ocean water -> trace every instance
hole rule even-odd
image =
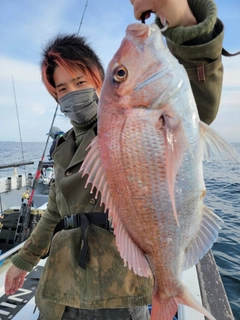
[[[240,320],[240,163],[214,159],[204,163],[204,173],[207,192],[205,199],[205,204],[209,206],[216,214],[224,220],[217,242],[214,244],[212,249],[218,266],[233,313],[236,320]],[[39,143],[23,142],[24,158],[25,161],[34,161],[33,165],[18,168],[18,174],[35,173],[45,147],[45,143]],[[19,142],[0,142],[0,165],[23,161],[21,146]],[[0,178],[10,176],[14,173],[11,167],[6,169],[0,169]],[[51,143],[48,144],[44,160],[48,160],[49,151]],[[233,145],[240,156],[240,143]]]
[[[42,157],[45,148],[46,142],[23,142],[23,149],[20,142],[12,142],[0,141],[0,166],[8,164],[26,162],[35,162],[31,165],[21,166],[17,168],[17,173],[24,175],[30,173],[35,174],[38,166],[38,164]],[[8,177],[9,176],[13,176],[14,172],[14,168],[8,168],[4,169],[0,169],[0,178]],[[52,140],[48,143],[45,154],[43,161],[48,161],[49,150],[51,146]]]
[[[222,218],[224,222],[217,241],[212,248],[216,262],[219,268],[220,272],[225,288],[234,316],[236,320],[240,320],[240,163],[226,161],[218,161],[215,160],[204,163],[204,174],[207,193],[205,199],[205,204],[209,206],[218,216]],[[240,155],[240,143],[232,144],[239,155]]]

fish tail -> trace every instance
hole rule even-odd
[[[176,315],[178,308],[178,303],[175,298],[176,297],[172,297],[164,300],[160,300],[157,295],[154,295],[153,298],[152,303],[151,318],[149,319],[154,320],[160,320],[158,319],[165,320],[172,320],[175,315]]]
[[[204,315],[210,320],[217,320],[198,302],[194,298],[186,287],[183,287],[182,294],[178,296],[168,298],[163,300],[159,299],[158,295],[156,293],[153,297],[152,305],[151,320],[172,320],[175,315],[176,315],[178,308],[178,304],[183,304],[194,309],[198,311]]]

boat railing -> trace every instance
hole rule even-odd
[[[4,253],[2,254],[0,254],[0,262],[4,260],[10,256],[17,251],[21,249],[24,245],[25,241],[15,246]]]
[[[32,161],[28,161],[26,162],[20,162],[5,164],[0,165],[0,170],[3,169],[10,168],[14,168],[13,175],[2,179],[0,179],[0,193],[4,192],[8,192],[12,190],[13,189],[20,189],[28,183],[29,184],[32,177],[28,176],[28,178],[18,174],[17,169],[19,166],[31,165],[35,163]]]
[[[26,175],[19,175],[17,171],[17,168],[21,166],[34,164],[34,162],[30,161],[27,162],[21,162],[2,165],[0,165],[0,169],[10,168],[14,168],[14,171],[12,176],[8,176],[0,179],[0,194],[6,192],[10,192],[11,190],[20,189],[25,186],[32,188],[34,180],[34,176],[31,172]],[[42,162],[41,174],[40,179],[41,181],[41,178],[44,184],[48,184],[53,177],[54,172],[53,171],[53,161]]]
[[[29,161],[27,162],[11,163],[10,164],[0,165],[0,169],[3,169],[12,167],[14,168],[26,165],[30,165],[35,163],[33,161]]]

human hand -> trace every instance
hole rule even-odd
[[[13,265],[8,269],[8,270],[6,274],[5,281],[5,294],[7,295],[14,294],[17,290],[23,286],[24,280],[28,272],[20,269]]]
[[[187,0],[130,0],[134,8],[134,14],[136,19],[140,21],[142,13],[147,12],[145,19],[149,18],[152,12],[156,14],[156,16],[160,18],[162,23],[164,24],[165,19],[168,23],[169,27],[184,26],[189,26],[197,24],[196,18],[194,16],[188,4]]]

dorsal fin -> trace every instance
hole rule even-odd
[[[90,149],[81,167],[80,171],[82,175],[89,174],[85,188],[90,183],[92,183],[91,193],[95,186],[97,190],[96,195],[97,198],[99,191],[101,194],[101,204],[104,203],[105,205],[105,211],[109,210],[109,218],[114,228],[114,233],[116,237],[116,243],[121,256],[125,264],[128,264],[129,269],[132,269],[134,273],[138,275],[147,277],[152,275],[151,271],[149,267],[148,263],[144,254],[132,240],[126,230],[117,211],[108,185],[103,167],[101,162],[98,144],[98,137],[95,137],[92,141],[88,148]]]

